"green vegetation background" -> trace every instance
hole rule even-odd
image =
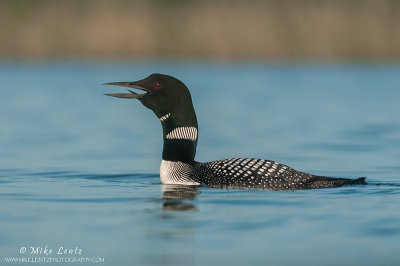
[[[190,0],[115,0],[111,1],[93,0],[0,0],[0,59],[58,59],[62,58],[83,59],[113,58],[130,60],[136,58],[220,59],[224,60],[237,59],[301,59],[334,60],[340,59],[363,60],[398,60],[400,56],[400,0],[241,0],[232,1]]]

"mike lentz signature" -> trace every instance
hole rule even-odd
[[[4,257],[4,262],[9,263],[52,263],[50,264],[59,263],[104,263],[105,261],[104,257],[91,256],[83,255],[83,249],[78,246],[72,247],[59,246],[55,247],[50,247],[47,245],[40,246],[20,246],[19,250],[19,254],[24,255],[20,257]]]
[[[57,249],[49,248],[48,245],[44,245],[46,246],[38,246],[32,247],[34,246],[28,247],[22,246],[20,249],[20,254],[24,254],[27,253],[33,255],[50,255],[54,254],[61,255],[82,255],[83,252],[81,248],[77,247],[78,246],[71,248],[66,248],[62,246],[58,247]]]

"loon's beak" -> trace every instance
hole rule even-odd
[[[124,87],[133,88],[145,91],[147,93],[140,94],[128,89],[129,93],[117,93],[105,94],[105,95],[114,97],[123,98],[132,98],[139,99],[145,96],[146,95],[150,94],[150,91],[147,89],[139,85],[135,82],[113,82],[109,83],[105,83],[102,85],[111,85],[120,86]]]

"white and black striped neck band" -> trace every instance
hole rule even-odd
[[[162,122],[166,120],[170,117],[171,114],[169,113],[165,115],[158,119]]]
[[[179,127],[177,128],[176,128],[167,134],[166,137],[168,139],[185,139],[187,140],[196,141],[198,136],[198,132],[196,127]]]

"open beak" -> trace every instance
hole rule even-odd
[[[138,89],[147,92],[145,93],[137,93],[131,90],[127,89],[130,92],[128,93],[117,93],[105,94],[105,95],[114,97],[123,98],[130,98],[139,99],[145,96],[146,95],[150,94],[150,91],[147,89],[138,85],[137,82],[113,82],[109,83],[105,83],[102,85],[109,85],[120,86],[125,87]]]

